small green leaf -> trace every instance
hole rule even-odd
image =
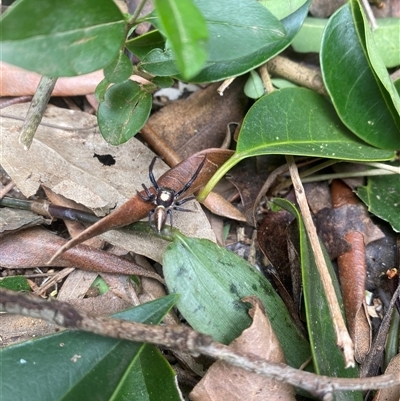
[[[151,94],[141,89],[140,85],[130,80],[128,80],[120,84],[116,84],[110,87],[106,92],[104,102],[100,103],[98,111],[98,121],[100,130],[103,137],[108,143],[116,146],[126,142],[140,130],[146,122],[149,116],[151,110],[152,100]]]
[[[25,342],[4,348],[0,348],[0,369],[2,382],[1,392],[2,400],[81,401],[93,400],[104,401],[128,397],[120,391],[127,385],[126,380],[131,377],[130,372],[143,349],[143,344],[99,336],[91,333],[72,331],[65,331],[60,333]],[[177,299],[177,295],[170,295],[114,315],[116,318],[150,324],[158,324],[173,306]],[[158,392],[157,388],[143,389],[143,396],[149,397],[149,393]],[[147,370],[138,371],[134,368],[141,375],[153,374]],[[175,387],[174,380],[170,380],[169,387]],[[36,380],[39,376],[49,380]],[[1,369],[7,365],[7,369]]]
[[[97,86],[95,90],[95,94],[96,98],[100,103],[104,101],[106,92],[108,87],[110,86],[110,82],[106,79],[104,78]]]
[[[377,19],[378,27],[373,33],[376,45],[380,55],[384,63],[387,68],[392,68],[400,65],[400,41],[395,38],[400,38],[400,18],[386,18],[382,19]]]
[[[396,39],[400,37],[400,18],[384,18],[377,20],[378,28],[372,32],[379,54],[387,68],[391,68],[400,65],[400,41]],[[304,22],[299,32],[293,40],[291,45],[296,52],[306,53],[313,52],[319,53],[321,49],[321,44],[323,35],[328,19],[324,19],[307,17]]]
[[[12,276],[8,277],[0,278],[0,288],[10,289],[11,290],[19,292],[22,291],[30,291],[30,287],[27,281],[27,279],[23,276]]]
[[[124,53],[123,51],[120,51],[117,58],[109,65],[104,68],[104,74],[105,78],[111,83],[121,83],[128,79],[132,75],[133,69],[132,63],[129,59]]]
[[[177,293],[181,295],[177,305],[181,313],[194,329],[210,335],[217,341],[229,343],[251,324],[251,320],[247,313],[249,307],[240,300],[244,297],[251,295],[256,296],[263,302],[272,325],[284,351],[287,362],[292,366],[298,367],[308,358],[310,350],[307,342],[293,322],[284,304],[266,278],[242,258],[210,241],[203,239],[188,238],[180,234],[176,234],[173,243],[168,246],[163,259],[164,276],[170,293]]]
[[[393,85],[373,42],[372,34],[362,10],[357,0],[352,0],[337,11],[330,19],[324,32],[321,53],[321,67],[325,84],[342,122],[358,136],[370,144],[383,149],[398,149],[400,138],[400,99]]]
[[[268,9],[274,16],[280,20],[288,16],[293,13],[301,7],[308,1],[304,0],[259,0],[258,2]]]
[[[329,306],[315,261],[310,243],[300,215],[294,205],[285,199],[274,199],[272,203],[290,212],[297,218],[299,229],[300,252],[302,276],[302,284],[308,330],[313,358],[313,365],[316,373],[333,377],[354,378],[358,378],[358,371],[354,368],[345,368],[344,360],[342,352],[336,345],[336,340],[335,329],[331,318]],[[334,392],[334,401],[359,401],[363,400],[361,392]],[[341,295],[338,281],[328,255],[325,250],[324,254],[325,258],[338,300],[341,304]]]
[[[262,81],[260,76],[259,75],[256,71],[252,70],[251,72],[250,70],[250,75],[247,80],[244,87],[244,91],[247,97],[254,99],[258,99],[259,98],[265,94],[265,89]]]
[[[43,0],[39,2],[35,0],[22,0],[14,3],[0,19],[1,45],[1,60],[49,77],[70,76],[88,73],[102,68],[110,64],[117,55],[124,42],[126,22],[117,5],[111,0]]]
[[[296,52],[305,53],[314,52],[319,53],[321,49],[321,44],[324,30],[328,21],[327,19],[307,17],[304,22],[299,32],[293,40],[292,44],[293,48]]]
[[[187,80],[191,78],[199,72],[203,66],[207,58],[206,44],[208,37],[208,30],[204,18],[192,0],[155,0],[155,9],[158,17],[161,30],[167,38],[175,56],[177,65],[183,77]]]
[[[369,177],[367,186],[358,187],[356,193],[367,206],[370,212],[375,215],[390,223],[393,228],[396,232],[400,232],[400,175],[395,174],[391,175]]]
[[[158,30],[154,30],[147,33],[129,40],[125,44],[126,48],[139,58],[142,59],[152,50],[156,48],[163,48],[165,43],[165,39]]]
[[[154,77],[151,82],[155,85],[161,88],[167,88],[171,87],[174,83],[174,80],[170,77]]]

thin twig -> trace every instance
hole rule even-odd
[[[315,262],[318,269],[325,292],[336,334],[337,344],[343,351],[345,363],[346,367],[355,366],[354,355],[354,346],[347,329],[339,306],[331,278],[328,271],[317,233],[309,208],[302,183],[293,156],[286,156],[296,196],[304,223],[311,245],[315,258]]]
[[[79,311],[66,302],[50,301],[0,288],[0,311],[43,319],[63,327],[90,332],[105,336],[137,342],[144,342],[189,352],[195,355],[203,354],[226,362],[231,365],[266,377],[285,382],[302,389],[317,397],[327,399],[334,391],[380,389],[400,384],[400,373],[361,379],[349,379],[321,376],[304,371],[298,370],[283,364],[271,363],[254,355],[244,354],[212,340],[210,336],[196,332],[186,326],[168,325],[162,326],[150,325],[104,317],[93,316],[83,311]]]
[[[35,134],[45,111],[52,92],[57,81],[57,78],[53,78],[42,76],[34,96],[27,114],[26,119],[21,131],[19,138],[19,143],[22,144],[25,150],[29,149],[33,140]]]

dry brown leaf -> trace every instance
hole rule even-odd
[[[8,235],[3,237],[0,243],[0,262],[2,267],[9,268],[30,268],[44,266],[50,258],[66,241],[66,240],[51,233],[49,231],[39,227],[32,228]],[[124,259],[112,254],[84,245],[79,245],[59,257],[56,263],[51,264],[51,266],[64,267],[77,267],[84,270],[109,273],[131,275],[141,275],[153,278],[163,282],[160,276]]]
[[[400,401],[400,385],[392,386],[392,387],[380,390],[375,394],[373,401]],[[392,358],[385,371],[385,374],[398,374],[400,370],[400,354],[398,354]]]
[[[135,138],[117,147],[107,144],[96,129],[73,132],[40,125],[30,150],[25,152],[18,143],[18,132],[23,122],[9,118],[2,118],[2,133],[0,143],[2,165],[24,195],[28,197],[34,195],[42,184],[53,191],[87,207],[99,215],[108,214],[112,209],[117,208],[133,196],[143,183],[149,186],[148,167],[154,155],[151,151]],[[188,236],[207,238],[215,242],[215,237],[199,204],[193,200],[187,207],[193,209],[195,213],[174,213],[174,225]],[[136,252],[160,261],[164,248],[168,245],[163,241],[152,241],[140,239],[131,233],[120,232],[114,237],[112,232],[102,237],[107,240],[128,250]],[[93,127],[96,123],[96,118],[85,113],[52,107],[47,109],[43,122],[66,127]],[[25,118],[29,104],[20,104],[8,107],[0,112]],[[115,165],[105,166],[94,155],[111,155],[115,161]],[[155,165],[154,173],[157,178],[169,168],[160,160]]]
[[[243,90],[244,78],[237,78],[224,93],[221,97],[216,90],[220,84],[212,84],[205,89],[196,91],[189,98],[172,102],[150,117],[148,122],[155,131],[162,134],[166,143],[179,154],[183,160],[192,154],[207,148],[219,148],[223,142],[226,134],[226,125],[233,121],[238,122],[242,120],[245,114],[248,100],[245,96]]]
[[[194,401],[218,401],[222,400],[237,401],[249,401],[264,400],[273,401],[277,400],[284,401],[295,401],[294,388],[288,384],[260,376],[256,374],[247,372],[219,361],[212,365],[203,378],[193,390],[190,394],[190,398]],[[283,352],[268,319],[263,312],[255,298],[248,297],[245,300],[252,303],[253,307],[250,312],[253,316],[253,322],[251,326],[242,332],[241,336],[234,340],[230,346],[235,350],[256,355],[260,358],[264,358],[270,362],[285,363]]]

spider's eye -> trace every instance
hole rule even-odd
[[[174,200],[175,193],[173,190],[166,188],[161,188],[158,193],[157,196],[157,200],[156,198],[157,205],[159,205],[163,206],[167,208],[171,206],[173,204]]]

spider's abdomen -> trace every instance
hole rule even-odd
[[[169,208],[173,203],[175,199],[175,191],[169,188],[161,187],[163,188],[159,188],[156,199],[156,205],[162,206],[166,208]]]

